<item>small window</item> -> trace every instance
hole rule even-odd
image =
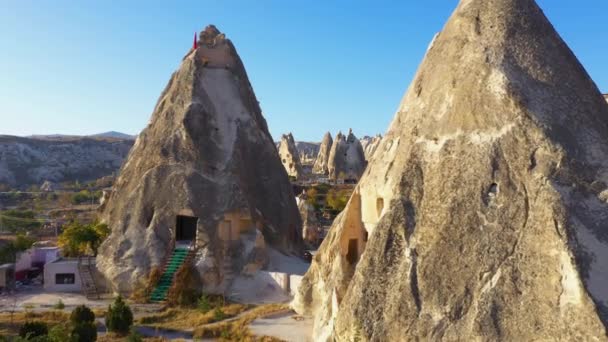
[[[56,284],[75,284],[75,274],[73,273],[57,273],[55,277],[56,280],[55,281]]]
[[[377,216],[379,217],[383,214],[382,213],[384,206],[384,202],[383,198],[377,198],[376,205],[377,212]]]

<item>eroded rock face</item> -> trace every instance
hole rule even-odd
[[[296,141],[296,147],[298,151],[300,156],[300,160],[302,165],[312,165],[315,163],[318,153],[319,153],[320,143],[312,142],[308,142]]]
[[[322,140],[316,160],[313,167],[313,173],[318,174],[329,175],[328,163],[331,150],[333,143],[332,135],[328,132],[326,132]]]
[[[304,241],[310,246],[317,246],[320,241],[321,237],[321,227],[319,223],[316,215],[314,206],[307,202],[308,196],[304,193],[299,196],[298,206],[302,220],[302,237]]]
[[[119,169],[133,144],[132,140],[111,140],[77,137],[60,140],[54,140],[39,138],[28,138],[0,135],[0,182],[16,187],[22,187],[33,184],[41,185],[46,180],[56,183],[71,181],[90,181],[111,174]]]
[[[300,155],[296,147],[295,142],[293,135],[290,133],[286,135],[282,135],[281,141],[278,149],[280,158],[283,165],[289,176],[299,178],[303,176],[302,166],[300,160]]]
[[[301,284],[293,305],[298,312],[315,315],[314,340],[333,338],[340,341],[363,340],[606,340],[605,318],[607,313],[608,239],[608,107],[594,83],[533,0],[462,0],[442,32],[436,37],[386,134],[343,213],[337,218]]]
[[[329,177],[334,180],[339,179],[351,179],[358,180],[361,176],[367,164],[362,146],[360,142],[352,132],[352,130],[349,130],[349,134],[345,137],[341,132],[336,136],[331,149],[328,160],[328,167]]]
[[[160,97],[149,124],[139,136],[123,167],[103,210],[102,217],[113,231],[100,248],[97,265],[108,279],[115,291],[127,294],[143,282],[153,267],[161,267],[176,240],[191,241],[193,231],[198,252],[195,262],[203,288],[210,292],[222,292],[229,286],[230,278],[251,256],[241,254],[240,243],[242,234],[255,236],[257,230],[262,232],[264,243],[285,252],[299,250],[301,245],[301,221],[288,178],[282,165],[242,63],[232,43],[213,26],[209,26],[200,35],[197,49],[189,51]]]
[[[363,148],[365,157],[368,162],[370,161],[372,157],[380,143],[382,137],[381,135],[377,135],[373,137],[366,136],[360,140],[362,147]]]

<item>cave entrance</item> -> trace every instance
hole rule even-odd
[[[178,215],[176,219],[175,241],[194,241],[196,238],[197,225],[198,219],[197,217]]]
[[[347,261],[351,264],[355,264],[358,260],[358,239],[349,239],[348,244],[348,251],[346,257]]]

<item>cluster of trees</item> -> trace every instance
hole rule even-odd
[[[65,226],[61,234],[58,239],[58,245],[62,250],[64,256],[69,257],[76,257],[89,254],[96,256],[98,249],[101,244],[110,233],[109,227],[105,224],[96,221],[90,224],[82,224],[77,221],[73,221]]]
[[[0,248],[0,263],[13,263],[16,261],[16,257],[17,253],[24,251],[28,249],[32,246],[35,240],[22,234],[17,234],[16,238]]]
[[[103,192],[99,191],[94,191],[92,192],[88,190],[82,190],[72,195],[71,196],[71,203],[74,204],[93,203],[97,203],[101,197]]]
[[[320,184],[310,188],[306,192],[307,198],[307,202],[312,205],[318,210],[321,208],[322,204],[318,200],[319,195],[326,195],[326,206],[338,213],[342,211],[345,207],[351,194],[351,191],[347,189],[338,189],[332,188],[326,184]]]
[[[351,194],[351,191],[344,189],[340,190],[332,189],[328,191],[326,199],[327,205],[335,211],[340,212],[345,208]]]
[[[42,342],[91,342],[97,340],[97,328],[95,322],[96,317],[93,311],[84,304],[75,308],[71,313],[69,322],[66,324],[60,324],[56,325],[50,329],[46,323],[37,321],[26,322],[20,329],[19,334],[19,338],[12,341],[17,342],[27,341]],[[131,310],[119,295],[109,307],[105,317],[105,324],[108,331],[123,336],[127,335],[131,330],[133,323],[133,315]],[[131,333],[126,340],[131,341],[141,341],[141,337],[137,336],[135,333]]]
[[[0,212],[0,231],[7,231],[12,233],[27,232],[39,229],[42,225],[41,221],[36,218],[36,213],[32,210],[22,210],[13,209]]]

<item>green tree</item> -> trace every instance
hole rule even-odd
[[[333,209],[339,212],[343,210],[348,202],[349,196],[349,191],[345,190],[336,191],[335,189],[330,189],[327,195],[327,205]]]
[[[62,324],[58,324],[51,328],[48,334],[48,341],[51,342],[63,342],[70,341],[70,334],[67,325]]]
[[[90,323],[94,322],[95,318],[95,314],[93,313],[91,309],[84,305],[80,305],[75,308],[74,309],[71,313],[70,317],[70,321],[74,324],[76,324],[86,322],[90,322]]]
[[[58,244],[66,256],[73,257],[84,255],[89,251],[96,256],[98,249],[101,244],[110,233],[109,227],[105,224],[101,223],[97,221],[87,225],[84,225],[77,221],[73,221],[65,227],[58,239]]]
[[[40,228],[42,224],[41,224],[40,220],[36,218],[36,213],[31,210],[22,210],[13,209],[0,212],[0,227],[4,230],[14,233],[21,232],[27,232],[36,230]]]
[[[118,296],[115,300],[113,304],[109,306],[108,310],[105,317],[105,323],[108,331],[113,332],[124,335],[129,332],[133,323],[133,315],[131,310],[127,304],[123,300],[121,296]]]
[[[27,322],[20,328],[19,332],[19,336],[23,338],[30,339],[41,336],[44,336],[48,334],[48,327],[46,323],[37,321],[33,321],[31,322]]]
[[[18,234],[15,239],[8,244],[0,248],[0,263],[12,263],[16,261],[16,257],[18,253],[26,250],[30,248],[33,244],[35,240],[22,234]]]
[[[97,331],[96,327],[94,323],[95,319],[95,315],[88,307],[84,305],[80,305],[75,308],[72,312],[70,316],[70,320],[72,328],[70,335],[72,341],[77,342],[86,342],[95,341],[97,338]]]

